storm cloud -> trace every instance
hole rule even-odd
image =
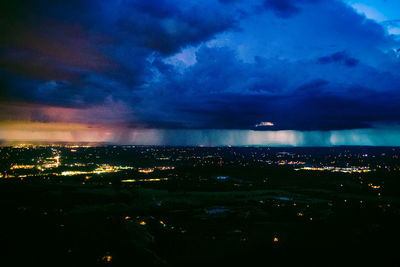
[[[400,90],[399,57],[400,37],[387,31],[384,25],[367,18],[342,1],[336,0],[311,0],[193,1],[163,0],[79,1],[16,0],[0,2],[0,121],[27,121],[45,123],[72,123],[116,125],[130,129],[189,130],[263,130],[326,131],[373,128],[377,125],[400,125]],[[273,123],[272,127],[254,129],[254,125],[264,121]]]

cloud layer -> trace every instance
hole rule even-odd
[[[400,124],[400,78],[399,37],[388,32],[382,25],[359,14],[353,8],[338,0],[305,0],[197,1],[157,0],[81,1],[16,0],[1,2],[0,10],[0,121],[26,121],[46,123],[69,123],[115,125],[129,129],[222,129],[323,131],[373,128],[377,125],[394,126]],[[274,125],[264,128],[254,126],[264,120]]]

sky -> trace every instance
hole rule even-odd
[[[158,0],[5,0],[0,2],[0,141],[30,141],[105,142],[119,144],[192,145],[264,145],[269,146],[400,145],[400,2],[396,0],[206,0],[199,1]]]

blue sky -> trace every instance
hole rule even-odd
[[[400,47],[399,2],[392,0],[249,0],[210,0],[198,1],[158,0],[82,1],[17,0],[1,2],[0,11],[0,139],[9,140],[36,139],[66,141],[103,141],[119,143],[188,144],[276,145],[333,145],[339,144],[398,145],[400,114]],[[152,140],[142,133],[146,131],[155,135]]]
[[[364,15],[368,18],[374,20],[385,27],[386,27],[389,32],[393,34],[400,34],[400,11],[400,2],[395,0],[345,0],[346,3],[354,8],[358,12]]]

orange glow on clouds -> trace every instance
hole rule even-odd
[[[107,141],[107,131],[98,126],[88,125],[76,123],[50,123],[15,121],[6,121],[4,122],[0,122],[0,139],[11,141],[45,141],[43,142],[52,141],[64,141],[69,142],[73,141],[96,142]]]
[[[89,142],[98,143],[103,142],[127,144],[132,142],[138,144],[155,144],[159,143],[159,136],[157,130],[147,129],[128,129],[120,125],[106,125],[94,124],[72,123],[49,123],[22,121],[4,121],[0,123],[0,140],[13,142],[17,141],[48,142]]]

